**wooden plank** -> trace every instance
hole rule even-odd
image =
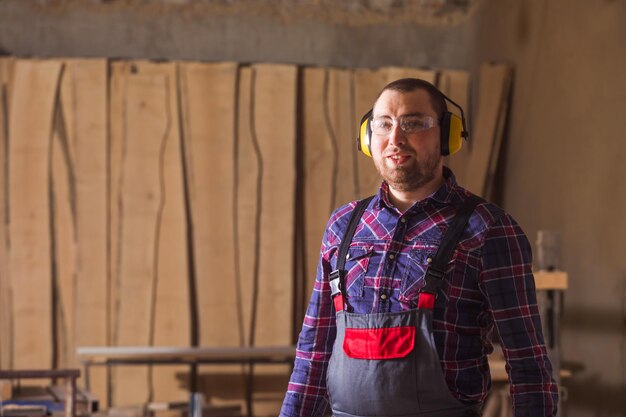
[[[0,369],[7,369],[12,367],[12,317],[11,313],[12,307],[12,302],[10,294],[10,284],[8,262],[8,246],[7,207],[8,189],[7,185],[8,177],[8,157],[7,153],[8,145],[9,93],[12,81],[15,58],[0,58],[0,333],[6,337],[0,337]]]
[[[202,347],[198,348],[182,347],[145,347],[84,347],[79,349],[78,354],[81,359],[90,365],[120,365],[124,363],[133,363],[137,364],[161,362],[170,363],[214,363],[210,378],[203,376],[202,389],[208,389],[209,397],[211,403],[224,406],[226,404],[242,406],[243,390],[243,378],[227,370],[233,368],[233,363],[272,363],[271,368],[289,369],[283,364],[291,364],[295,355],[295,346],[243,347]],[[278,380],[282,377],[283,381],[276,386],[268,387],[266,383],[272,377],[265,374],[259,375],[254,386],[259,392],[271,389],[279,396],[283,396],[286,373],[283,371],[279,373]],[[277,415],[280,404],[280,400],[268,406],[261,398],[256,400],[255,415]],[[90,366],[89,371],[97,367]]]
[[[486,180],[495,139],[499,115],[504,101],[509,69],[506,65],[483,64],[480,70],[476,123],[472,132],[472,143],[471,154],[467,164],[465,185],[467,189],[481,196],[485,195]]]
[[[423,69],[402,67],[384,67],[380,70],[386,74],[386,84],[398,79],[405,78],[415,78],[422,79],[431,83],[435,84],[437,74],[436,71]]]
[[[108,338],[110,345],[114,344],[118,333],[116,317],[116,313],[119,303],[119,278],[120,268],[119,257],[122,249],[120,236],[121,216],[121,187],[122,181],[125,132],[125,108],[128,79],[130,72],[131,63],[126,61],[116,61],[109,64],[110,71],[109,86],[109,168],[109,234],[108,238],[109,254],[109,274],[108,291],[109,295]],[[107,370],[107,396],[106,409],[113,404],[114,379],[113,373]]]
[[[326,100],[330,125],[335,138],[338,166],[334,184],[335,189],[331,210],[346,203],[354,200],[358,197],[357,164],[358,151],[356,145],[356,134],[359,127],[352,122],[355,118],[353,104],[352,90],[353,78],[353,72],[349,70],[328,69],[328,91]],[[318,236],[318,248],[325,226],[326,218]]]
[[[372,107],[377,96],[385,85],[394,80],[408,77],[425,79],[427,81],[434,82],[436,73],[432,71],[407,68],[389,67],[386,67],[375,70],[365,69],[356,69],[354,75],[354,96],[356,114],[355,123],[355,133],[357,130],[362,116]],[[359,179],[359,197],[363,198],[377,192],[381,179],[371,159],[359,152],[357,160]]]
[[[305,268],[305,290],[309,296],[313,285],[318,260],[321,238],[330,213],[335,207],[340,164],[352,167],[351,158],[339,159],[339,140],[332,118],[332,113],[330,97],[331,83],[330,69],[320,68],[305,68],[302,73],[302,112],[304,194],[303,208],[304,212],[304,233],[306,257]]]
[[[439,74],[437,87],[445,94],[463,108],[465,115],[468,129],[471,129],[471,122],[469,118],[469,83],[470,79],[468,71],[454,70],[444,70]],[[450,168],[454,173],[459,183],[464,185],[465,175],[465,171],[470,152],[472,139],[470,136],[469,143],[464,141],[462,149],[452,156],[445,158],[444,164]],[[460,117],[461,113],[456,107],[448,103],[448,110]]]
[[[49,165],[53,112],[62,65],[60,61],[17,60],[15,67],[9,121],[9,161],[9,211],[10,218],[9,229],[11,245],[9,263],[13,301],[14,368],[49,368],[52,364],[51,298],[52,284],[49,190]]]
[[[240,69],[237,160],[238,164],[237,197],[238,226],[237,239],[238,261],[242,284],[244,328],[246,335],[246,345],[257,346],[280,344],[290,344],[292,323],[285,321],[285,317],[292,317],[293,265],[293,216],[295,200],[295,104],[296,68],[288,66],[257,65]],[[261,387],[275,393],[283,391],[288,378],[289,368],[281,366],[266,367],[254,366],[255,379],[250,386],[255,392]],[[276,415],[280,406],[280,400],[265,401],[256,392],[253,411],[259,415]],[[282,240],[282,246],[271,240],[272,236]]]
[[[167,135],[165,140],[162,171],[164,203],[159,226],[154,317],[153,324],[153,345],[158,346],[176,345],[183,346],[190,344],[190,327],[188,273],[188,249],[186,229],[185,199],[183,185],[183,172],[178,105],[178,97],[177,64],[171,63],[155,65],[145,65],[138,63],[139,71],[144,74],[160,74],[166,77]],[[152,369],[153,400],[171,402],[188,400],[188,391],[182,388],[176,375],[188,373],[188,366],[157,366]]]
[[[61,80],[59,98],[55,107],[54,126],[51,147],[51,179],[50,188],[51,221],[53,268],[53,280],[55,325],[52,329],[56,332],[55,339],[55,367],[67,368],[73,366],[75,361],[74,352],[75,285],[76,281],[76,221],[75,192],[76,178],[74,170],[74,156],[70,148],[69,137],[74,127],[73,113],[66,118],[61,100],[64,98],[66,103],[71,103],[73,86],[71,71],[66,63]]]
[[[113,343],[118,346],[147,345],[151,343],[154,314],[154,297],[157,263],[159,228],[164,203],[162,190],[163,172],[163,156],[168,130],[167,79],[161,74],[143,74],[139,67],[131,63],[131,72],[127,77],[127,84],[123,104],[123,119],[122,164],[117,198],[119,202],[118,264],[115,277],[117,300],[113,316],[114,336]],[[151,394],[148,390],[149,374],[146,368],[120,368],[115,370],[113,389],[113,402],[119,406],[146,402]]]
[[[294,246],[295,180],[296,89],[297,71],[296,66],[259,64],[253,66],[254,80],[252,86],[254,97],[252,122],[261,159],[260,204],[260,225],[258,237],[258,288],[255,333],[251,345],[264,346],[290,344],[292,339],[292,325],[284,321],[285,317],[292,317],[293,311],[294,266],[293,261]],[[255,367],[261,373],[269,372],[276,376],[268,380],[264,387],[264,404],[256,406],[255,411],[259,414],[277,414],[282,402],[284,387],[288,380],[289,366],[272,369],[261,366]]]
[[[103,59],[74,59],[65,61],[65,69],[61,85],[60,106],[64,129],[55,139],[64,139],[63,143],[53,141],[53,146],[64,145],[56,155],[53,163],[64,162],[69,169],[65,175],[69,182],[69,196],[71,204],[65,206],[70,209],[71,221],[68,225],[73,234],[66,237],[66,242],[71,242],[74,247],[67,247],[66,252],[73,258],[71,267],[58,256],[55,264],[73,274],[59,274],[59,282],[68,281],[64,287],[68,296],[61,299],[65,313],[67,334],[68,338],[59,365],[67,367],[75,367],[79,365],[75,357],[76,346],[85,345],[107,345],[109,309],[108,303],[107,208],[108,204],[107,175],[108,151],[107,147],[108,127],[107,93],[108,76],[107,61]],[[106,404],[106,370],[98,369],[91,374],[91,392]],[[69,235],[69,229],[64,230],[57,226],[57,242],[63,232]],[[63,161],[56,161],[61,155]]]
[[[568,274],[563,271],[550,271],[540,270],[533,273],[535,281],[536,290],[566,290],[568,287]]]
[[[434,71],[404,68],[385,67],[377,70],[363,69],[357,69],[354,73],[354,97],[356,114],[355,125],[358,128],[361,118],[373,105],[376,98],[384,86],[395,79],[410,77],[423,79],[430,82],[435,82],[436,74]],[[381,182],[381,179],[371,159],[360,152],[357,160],[358,160],[359,186],[359,197],[363,198],[377,192]]]
[[[262,362],[288,362],[295,358],[295,346],[286,345],[284,346],[252,347],[191,347],[157,346],[113,347],[82,347],[78,349],[77,353],[81,361],[88,361],[91,365],[115,362],[118,364],[124,361],[135,361],[139,363],[172,361],[183,362],[203,361],[221,363],[240,362],[244,363],[249,361]]]
[[[256,79],[253,87],[255,97],[253,122],[263,163],[261,190],[261,214],[259,274],[259,305],[255,345],[262,346],[290,343],[290,331],[288,326],[275,326],[285,318],[291,316],[293,257],[293,236],[295,168],[295,129],[296,67],[287,65],[268,65],[260,64],[253,67]]]
[[[352,72],[347,70],[315,68],[305,68],[302,72],[302,107],[301,111],[302,123],[304,194],[303,209],[304,213],[303,238],[305,242],[305,257],[303,295],[304,305],[297,307],[305,310],[315,277],[319,255],[320,244],[329,215],[336,207],[356,199],[358,194],[357,169],[356,129],[352,106]]]
[[[387,74],[381,70],[357,69],[354,73],[354,100],[356,117],[354,121],[355,131],[358,132],[360,121],[364,114],[371,109],[377,96],[382,88],[387,84]],[[377,192],[381,182],[381,178],[373,163],[372,159],[368,157],[361,152],[358,152],[357,162],[359,181],[359,198],[364,198]]]
[[[255,274],[255,261],[258,256],[255,251],[258,244],[256,233],[260,191],[258,184],[260,176],[260,160],[255,150],[252,117],[254,113],[252,106],[254,102],[253,97],[253,72],[251,67],[241,67],[239,74],[239,94],[237,112],[237,152],[236,157],[237,169],[236,192],[237,199],[236,208],[237,215],[236,224],[236,247],[238,279],[241,283],[241,312],[242,316],[241,331],[244,336],[244,345],[250,345],[250,338],[253,292],[253,278]]]
[[[108,335],[109,345],[113,345],[117,339],[118,325],[116,318],[116,312],[119,301],[119,275],[120,271],[119,256],[122,247],[120,237],[121,202],[122,166],[125,135],[125,102],[128,78],[130,71],[130,63],[125,61],[116,61],[109,64],[109,157],[108,165],[109,173],[109,193],[108,197],[109,223],[108,239],[109,261],[109,273],[108,292],[109,296],[108,317]],[[107,393],[113,394],[114,388],[113,372],[107,371]],[[108,394],[103,404],[104,408],[109,408],[113,403],[113,396]]]
[[[236,202],[236,177],[235,152],[237,83],[238,67],[236,63],[207,64],[203,63],[180,63],[179,83],[180,87],[185,164],[193,239],[195,294],[190,295],[197,300],[199,344],[203,346],[241,346],[244,342],[242,322],[241,284],[237,269],[235,240]],[[201,366],[198,371],[204,374],[201,381],[205,391],[210,394],[210,401],[219,403],[224,397],[229,398],[233,392],[241,392],[241,380],[239,386],[233,386],[232,379],[222,380],[211,377],[218,372],[213,366]],[[237,364],[221,368],[220,372],[240,374],[241,369]]]
[[[457,70],[442,70],[438,78],[437,87],[445,94],[463,108],[466,117],[469,123],[469,98],[470,76],[467,71]],[[447,102],[449,111],[461,117],[461,113],[458,108]]]
[[[259,221],[260,189],[258,183],[260,176],[260,160],[254,142],[256,133],[253,124],[254,111],[252,107],[254,103],[253,84],[253,71],[251,67],[241,67],[239,71],[239,79],[237,117],[236,167],[237,172],[236,187],[236,243],[237,278],[241,285],[240,293],[241,301],[241,312],[242,316],[240,324],[245,346],[249,346],[252,322],[253,280],[255,273],[255,263],[258,256],[256,249],[258,245],[256,231]],[[241,368],[242,380],[238,388],[230,388],[235,393],[239,393],[239,397],[252,400],[251,392],[254,384],[251,374],[252,366],[246,366]]]
[[[180,80],[186,168],[190,198],[194,245],[196,286],[199,311],[200,344],[204,346],[235,346],[240,344],[242,336],[234,324],[238,322],[237,294],[233,229],[234,213],[234,137],[237,64],[233,63],[207,64],[196,63],[180,64]]]
[[[122,165],[125,135],[125,107],[127,86],[131,63],[124,61],[110,62],[109,99],[109,199],[109,236],[108,240],[109,250],[109,283],[108,287],[109,296],[108,339],[112,345],[117,337],[117,324],[115,318],[115,312],[119,303],[118,288],[119,264],[119,257],[121,250],[120,230],[121,204]],[[108,391],[112,392],[113,380],[107,379]],[[113,399],[109,397],[107,405],[111,405]]]
[[[500,109],[498,114],[494,136],[494,143],[489,162],[485,184],[485,195],[489,200],[493,200],[493,196],[495,183],[495,177],[498,165],[502,143],[504,137],[505,125],[508,118],[508,114],[510,102],[510,94],[512,83],[512,79],[513,73],[512,69],[507,67],[506,75],[505,75]]]

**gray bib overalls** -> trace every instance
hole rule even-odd
[[[336,318],[337,334],[327,372],[327,384],[329,399],[334,417],[367,417],[371,416],[392,417],[463,417],[480,415],[480,407],[465,405],[452,396],[445,381],[433,336],[432,325],[435,294],[443,279],[443,267],[448,263],[458,239],[479,200],[472,198],[468,199],[458,212],[442,241],[438,251],[425,276],[426,283],[419,296],[418,308],[396,313],[355,314],[348,311],[348,302],[343,283],[345,256],[361,216],[371,198],[359,202],[353,212],[346,232],[340,245],[336,270],[330,276],[333,299],[337,313]]]

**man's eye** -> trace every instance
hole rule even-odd
[[[404,130],[409,131],[414,131],[423,130],[425,126],[425,124],[423,120],[419,119],[404,119],[402,122],[402,126]]]
[[[389,130],[391,129],[393,124],[392,121],[383,119],[377,119],[379,120],[374,120],[374,128],[376,129],[385,130]]]

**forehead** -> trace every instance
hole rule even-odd
[[[407,114],[419,113],[430,116],[436,117],[436,113],[432,106],[429,94],[426,90],[420,89],[409,92],[403,92],[392,90],[387,90],[382,93],[374,105],[373,112],[373,117],[384,116],[391,116],[396,117]]]

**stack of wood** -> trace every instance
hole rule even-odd
[[[354,150],[358,122],[386,82],[409,75],[433,81],[464,108],[469,109],[469,74],[459,71],[436,71],[401,68],[363,69],[302,68],[292,65],[181,62],[109,61],[103,59],[33,60],[0,57],[0,219],[0,335],[0,365],[1,369],[75,367],[77,346],[254,346],[291,345],[296,337],[312,286],[323,229],[333,207],[374,193],[381,181],[370,160]],[[481,195],[488,194],[501,142],[511,71],[503,66],[486,65],[480,72],[477,115],[472,131],[472,143],[449,160],[461,183]],[[128,405],[152,401],[186,401],[188,370],[185,366],[116,368],[109,376],[104,369],[93,370],[92,391],[105,404]],[[252,368],[235,365],[217,368],[208,365],[200,368],[202,382],[212,394],[212,405],[239,403],[249,385],[256,393],[256,414],[275,415],[287,383],[290,366],[254,366],[254,380],[246,382]]]

